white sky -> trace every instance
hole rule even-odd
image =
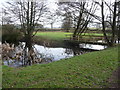
[[[53,11],[57,9],[57,4],[56,6],[55,2],[60,1],[65,1],[63,2],[67,1],[71,1],[69,0],[47,0],[47,3],[51,11],[53,12],[55,12]],[[9,0],[0,0],[0,11],[3,5],[6,1],[11,1]],[[61,25],[60,21],[59,23],[55,22],[57,23],[54,23],[53,27],[60,27]],[[100,10],[95,13],[100,16],[101,16],[101,11]],[[50,27],[50,24],[46,24],[44,23],[45,28],[46,27]],[[109,1],[113,2],[116,0],[105,0],[107,2],[111,2]],[[99,1],[100,2],[102,0],[96,0],[94,1]],[[78,1],[76,0],[71,0],[74,1]],[[92,0],[88,0],[86,1],[90,1]],[[106,9],[105,12],[106,13],[107,13]],[[44,1],[46,0],[42,0]],[[79,1],[81,0],[77,0]],[[3,3],[3,4],[2,5],[2,3]]]
[[[54,3],[58,1],[56,0],[47,0],[47,4],[51,12],[53,12],[57,9],[57,5]],[[4,6],[5,4],[5,2],[10,1],[12,0],[0,0],[0,11],[2,11],[3,4]],[[57,23],[57,22],[53,24],[53,27],[60,27],[61,25],[61,23]],[[49,24],[42,23],[44,24],[44,27],[51,27],[51,25]],[[44,1],[46,0],[42,0]]]

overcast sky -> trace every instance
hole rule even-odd
[[[57,9],[57,4],[54,3],[57,2],[58,0],[40,0],[40,1],[47,1],[48,8],[50,9],[51,12],[55,12],[56,9]],[[3,5],[5,5],[5,2],[7,2],[7,1],[11,1],[11,0],[0,0],[0,12],[2,10]],[[56,27],[60,27],[61,26],[61,22],[58,23],[58,22],[54,23],[53,27],[57,28]],[[44,27],[50,27],[51,25],[47,23],[46,25],[45,22],[42,23],[44,24]],[[14,0],[14,1],[17,1],[17,0]],[[39,1],[39,0],[38,0]]]
[[[39,0],[42,1],[47,1],[48,6],[51,11],[54,12],[57,8],[57,4],[56,6],[55,2],[60,1],[65,1],[63,2],[67,1],[71,1],[69,0]],[[3,4],[6,4],[4,3],[11,0],[0,0],[0,10],[2,8]],[[61,22],[57,23],[58,22],[54,23],[53,27],[60,27],[61,26]],[[44,23],[45,28],[46,27],[50,27],[50,24],[46,24]],[[116,0],[105,0],[107,2],[111,2],[109,1],[113,2]],[[101,15],[101,12],[99,11],[95,12],[98,14],[96,15]],[[82,1],[80,0],[70,0],[73,1]],[[86,0],[86,1],[90,2],[92,0]],[[107,13],[107,11],[106,9],[104,13]],[[102,1],[100,0],[95,0],[98,1]],[[84,1],[85,1],[85,0],[84,0]]]

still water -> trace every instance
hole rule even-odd
[[[95,50],[102,50],[108,47],[105,45],[99,45],[87,44],[82,43],[78,45],[80,46],[78,47],[83,48]]]
[[[101,50],[107,48],[107,46],[98,45],[86,44],[83,43],[79,44],[79,47],[69,48],[71,47],[66,48],[58,47],[60,48],[46,47],[39,45],[35,44],[34,47],[38,53],[41,53],[39,54],[43,56],[41,57],[39,57],[45,60],[45,61],[38,64],[45,64],[55,61],[63,59],[72,57],[74,56],[83,54],[94,51],[95,50]],[[20,61],[12,59],[6,60],[4,58],[4,63],[3,61],[4,65],[6,65],[12,67],[21,67],[23,63],[21,62],[23,61],[19,60]],[[19,46],[20,45],[16,46],[16,48],[15,52],[19,52],[21,49],[20,50]],[[25,44],[23,43],[22,43],[23,45]]]

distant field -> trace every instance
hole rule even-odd
[[[39,32],[35,35],[37,36],[41,36],[49,39],[56,40],[61,40],[65,38],[66,37],[65,34],[73,34],[71,33],[59,32]]]
[[[35,35],[38,36],[42,36],[42,37],[54,40],[62,40],[67,37],[71,37],[69,36],[73,34],[74,33],[61,32],[39,32]],[[84,33],[81,35],[86,36],[103,36],[103,34],[99,33]]]

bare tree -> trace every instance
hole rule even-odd
[[[62,24],[62,28],[67,32],[71,31],[70,30],[73,26],[73,24],[71,12],[67,12],[64,14],[64,18]]]
[[[18,2],[13,2],[15,1],[11,2],[7,2],[8,6],[5,8],[8,13],[12,15],[13,15],[13,17],[17,18],[17,21],[18,19],[21,25],[21,30],[23,33],[25,38],[26,46],[26,48],[27,46],[30,51],[32,47],[32,37],[35,36],[35,35],[37,31],[35,31],[35,27],[40,21],[40,20],[44,13],[45,12],[47,11],[47,8],[44,2],[40,2],[34,1],[35,2],[31,1],[25,0],[21,0]]]
[[[2,9],[1,12],[1,19],[2,25],[7,24],[12,24],[14,22],[11,20],[12,18],[7,12],[5,9]]]
[[[120,1],[118,2],[117,3],[118,13],[117,14],[118,18],[117,23],[117,31],[118,39],[118,43],[120,43]]]
[[[45,19],[45,22],[51,25],[51,29],[53,29],[53,26],[55,22],[59,22],[58,21],[59,16],[56,14],[56,10],[54,13],[50,11],[48,12],[47,13],[46,18],[48,19]]]
[[[36,27],[41,20],[44,15],[44,14],[47,10],[47,8],[44,2],[31,1],[27,0],[19,0],[17,3],[16,1],[8,2],[6,3],[8,4],[7,7],[4,8],[7,12],[9,14],[15,19],[16,19],[18,23],[18,20],[21,25],[21,32],[23,32],[25,40],[25,48],[26,48],[24,52],[25,53],[25,57],[28,57],[23,59],[25,60],[23,61],[27,62],[25,63],[31,65],[31,62],[34,62],[34,49],[32,47],[33,38],[37,32],[37,30],[35,30],[35,25]],[[28,52],[27,50],[28,47]]]
[[[65,12],[71,12],[72,14],[74,25],[75,27],[73,28],[75,28],[73,36],[74,41],[77,37],[78,37],[84,32],[87,30],[88,23],[93,19],[92,16],[87,12],[93,13],[91,14],[95,13],[96,9],[96,5],[94,3],[90,3],[83,1],[79,2],[66,2],[68,3],[64,2],[61,2],[58,4],[63,5],[64,3],[64,7],[62,7]],[[90,9],[87,8],[88,6],[89,8]]]
[[[116,0],[115,1],[114,3],[109,5],[108,3],[103,0],[101,0],[101,4],[98,2],[94,2],[96,3],[100,6],[101,10],[101,21],[99,22],[102,22],[102,29],[104,36],[104,37],[106,41],[109,46],[113,46],[114,42],[115,44],[115,39],[116,25],[117,11],[117,7]],[[110,33],[112,34],[108,36],[107,31],[106,33],[106,28],[107,28],[105,24],[105,22],[108,22],[111,27],[111,31],[113,31]],[[104,12],[104,8],[105,4],[107,6],[109,10],[109,15],[108,13],[106,18]],[[91,16],[95,16],[97,15],[93,15]],[[114,7],[111,7],[112,6]],[[99,18],[100,20],[100,17]],[[110,37],[111,36],[111,39]]]

